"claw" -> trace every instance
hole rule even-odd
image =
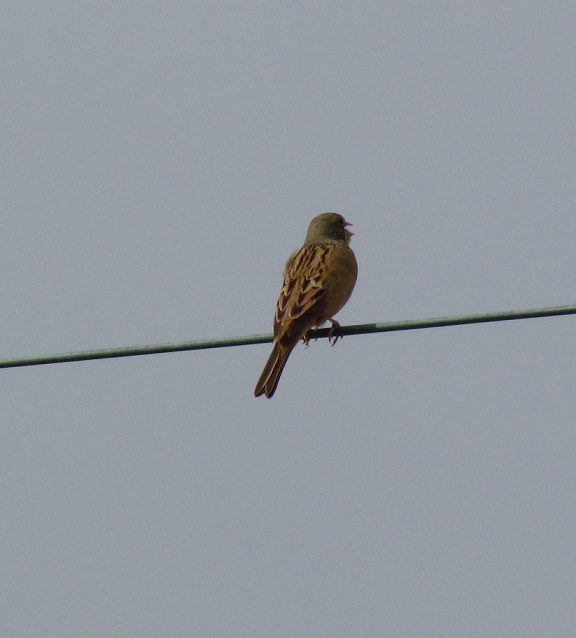
[[[328,339],[332,346],[334,346],[339,338],[341,339],[343,335],[334,335],[335,330],[339,328],[341,328],[341,326],[338,321],[337,321],[333,319],[329,319],[330,323],[331,321],[332,326],[329,331],[328,335]]]

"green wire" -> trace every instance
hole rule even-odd
[[[124,357],[164,353],[268,343],[273,339],[273,334],[262,334],[244,337],[178,342],[163,344],[86,351],[0,360],[0,368],[7,368]],[[432,318],[426,319],[354,325],[338,328],[333,334],[341,336],[398,331],[481,323],[504,321],[576,314],[576,306],[561,306],[557,307],[482,314]],[[310,331],[310,339],[329,337],[330,328]]]

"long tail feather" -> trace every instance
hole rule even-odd
[[[292,350],[292,348],[287,349],[280,346],[276,343],[255,388],[254,395],[257,397],[263,394],[268,398],[272,397],[276,389],[285,365]]]

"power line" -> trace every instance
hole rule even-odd
[[[268,343],[274,338],[272,334],[251,335],[251,336],[181,342],[142,346],[138,346],[47,355],[0,360],[0,368],[7,368],[92,360],[175,352]],[[562,306],[556,307],[503,312],[412,320],[344,326],[334,331],[334,335],[343,336],[419,329],[481,323],[495,322],[576,314],[576,306]],[[329,337],[330,329],[325,328],[311,331],[310,338],[315,339]]]

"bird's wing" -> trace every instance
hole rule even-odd
[[[317,243],[305,245],[290,258],[286,265],[283,287],[279,297],[276,309],[274,325],[274,335],[277,342],[295,344],[314,324],[317,318],[321,316],[325,305],[327,265],[336,245],[330,242]]]

